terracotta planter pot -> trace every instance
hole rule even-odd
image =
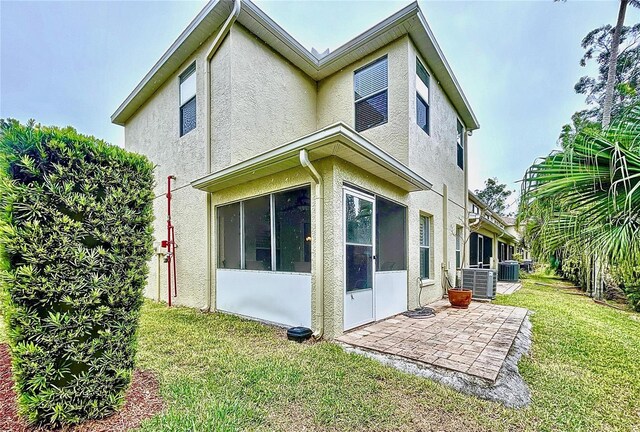
[[[472,296],[472,291],[467,289],[448,289],[448,298],[453,308],[462,309],[467,309],[471,302]]]

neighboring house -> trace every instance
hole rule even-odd
[[[468,196],[469,225],[470,233],[468,240],[469,254],[469,267],[476,268],[490,268],[497,269],[499,262],[513,259],[516,252],[521,254],[525,252],[519,246],[521,238],[516,226],[515,218],[505,217],[493,211],[473,192],[469,191]]]
[[[172,204],[177,250],[177,304],[231,313],[288,326],[301,325],[313,328],[316,334],[334,337],[351,328],[389,316],[442,297],[444,277],[455,280],[455,272],[465,258],[460,247],[466,237],[467,169],[466,134],[480,126],[416,3],[411,4],[330,53],[309,52],[250,1],[209,2],[112,116],[112,122],[124,126],[127,149],[147,155],[157,165],[156,238],[162,240],[166,231],[166,176],[176,175]],[[166,300],[166,273],[159,254],[151,269],[146,295]]]

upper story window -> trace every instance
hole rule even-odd
[[[186,69],[180,76],[180,136],[184,135],[196,127],[196,64],[194,63]]]
[[[457,165],[462,169],[464,169],[464,127],[458,119],[457,121]]]
[[[416,118],[418,126],[429,135],[430,131],[429,92],[430,79],[426,70],[420,61],[416,57]]]
[[[356,71],[354,75],[355,115],[355,127],[358,132],[386,123],[388,120],[388,63],[386,56]]]

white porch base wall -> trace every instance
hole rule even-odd
[[[407,295],[407,270],[401,271],[375,272],[375,288],[376,292],[375,301],[375,319],[378,320],[406,311],[408,306]]]
[[[344,329],[345,331],[358,326],[369,323],[373,320],[373,289],[366,289],[364,290],[358,290],[351,292],[347,292],[345,296],[344,307]]]
[[[216,307],[221,311],[233,313],[288,326],[300,326],[311,327],[311,274],[281,273],[275,272],[217,269],[216,274]]]

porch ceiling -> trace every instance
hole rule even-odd
[[[195,180],[191,183],[194,188],[209,192],[217,191],[271,175],[292,168],[301,166],[299,156],[301,150],[307,150],[311,162],[330,156],[335,156],[345,160],[374,175],[389,182],[408,192],[428,190],[432,187],[431,183],[342,123],[338,123],[286,144],[224,169]]]

